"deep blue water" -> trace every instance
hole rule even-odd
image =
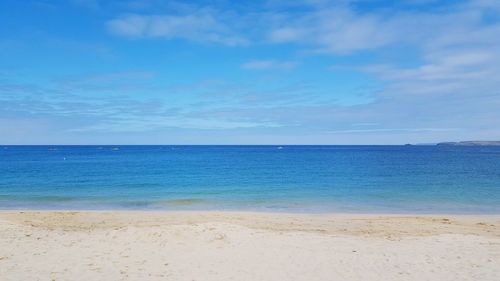
[[[500,213],[500,147],[389,146],[285,146],[281,148],[277,146],[0,146],[0,209],[192,209],[287,211],[310,212],[362,212],[431,213]]]

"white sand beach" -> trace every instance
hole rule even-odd
[[[119,211],[104,212],[0,211],[0,280],[219,280],[397,280],[500,280],[500,216],[456,216],[440,215],[430,216],[388,215],[312,214],[224,212],[141,212]]]

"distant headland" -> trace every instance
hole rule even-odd
[[[459,142],[444,142],[438,143],[435,145],[442,146],[500,146],[500,141],[461,141]]]

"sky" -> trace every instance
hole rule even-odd
[[[0,144],[395,144],[469,140],[500,140],[500,1],[496,0],[386,0],[256,0],[252,1],[68,0],[0,0]]]

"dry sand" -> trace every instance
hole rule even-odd
[[[0,212],[0,280],[250,280],[385,280],[454,280],[500,280],[500,216],[404,216],[388,215],[296,214],[227,212],[70,212],[37,211],[21,212]]]

